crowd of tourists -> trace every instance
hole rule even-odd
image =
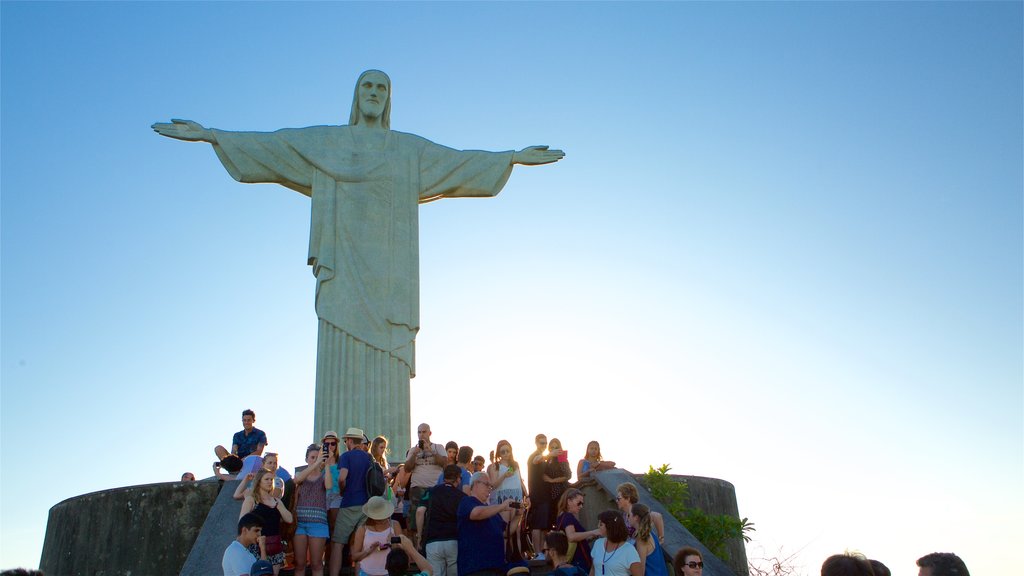
[[[584,492],[570,484],[572,469],[560,440],[537,434],[534,451],[525,459],[526,475],[509,442],[501,439],[486,460],[467,445],[433,443],[429,424],[417,426],[417,441],[394,466],[388,459],[388,440],[381,435],[371,439],[359,428],[348,428],[344,434],[326,430],[320,441],[305,448],[305,464],[294,477],[278,465],[277,453],[265,452],[266,434],[255,427],[255,413],[243,411],[243,430],[235,434],[230,450],[217,445],[214,476],[223,480],[241,479],[233,496],[242,502],[236,538],[224,552],[222,565],[225,576],[276,576],[286,565],[298,574],[338,576],[344,566],[352,568],[358,576],[397,576],[415,572],[420,576],[506,576],[529,573],[528,560],[545,560],[555,576],[670,576],[702,576],[703,556],[696,548],[684,547],[675,554],[671,566],[666,565],[664,517],[639,502],[637,486],[628,482],[616,487],[616,509],[601,511],[595,528],[588,531],[579,519],[586,504]],[[850,554],[832,556],[822,565],[821,576],[889,576],[888,568],[877,561]],[[970,576],[961,560],[952,554],[934,554],[919,559],[920,576]],[[576,468],[577,482],[584,482],[595,472],[614,468],[615,463],[604,459],[598,441],[591,441]],[[181,480],[194,480],[194,475],[185,472]]]

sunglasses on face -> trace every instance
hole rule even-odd
[[[696,562],[692,561],[690,562],[684,563],[684,567],[685,565],[691,569],[702,569],[704,565],[702,561]]]
[[[327,446],[336,446],[337,444],[337,442],[324,442],[323,444]]]

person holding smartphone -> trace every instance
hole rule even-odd
[[[510,510],[501,514],[506,522],[505,538],[506,542],[506,549],[509,553],[508,562],[515,562],[523,559],[523,545],[520,537],[523,527],[521,522],[524,512],[522,504],[526,499],[527,494],[519,463],[513,457],[511,444],[505,439],[499,441],[494,452],[495,456],[494,462],[488,467],[488,473],[491,484],[494,488],[490,495],[490,504],[498,504],[511,499],[514,503]]]
[[[305,459],[307,466],[303,471],[297,474],[294,480],[297,487],[296,510],[297,524],[293,540],[295,574],[305,574],[307,554],[308,549],[309,563],[313,576],[322,576],[324,551],[329,534],[327,506],[327,491],[324,480],[327,452],[322,451],[321,446],[314,443],[307,446]]]
[[[373,496],[362,506],[362,513],[368,518],[356,531],[352,549],[352,560],[357,563],[359,576],[387,576],[388,572],[386,566],[388,552],[392,546],[392,538],[403,534],[399,523],[391,518],[394,511],[394,503],[380,496]]]
[[[558,503],[562,495],[568,488],[572,472],[568,459],[568,454],[563,448],[559,438],[554,438],[549,441],[548,448],[548,461],[544,471],[543,478],[548,487],[549,505],[549,525],[554,525],[556,518]]]

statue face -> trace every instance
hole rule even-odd
[[[360,83],[358,89],[358,96],[360,111],[364,116],[375,118],[379,118],[382,114],[389,95],[388,82],[385,76],[376,72],[372,72],[364,76]]]

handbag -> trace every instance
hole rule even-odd
[[[266,552],[269,557],[283,552],[283,547],[282,540],[280,535],[269,535],[265,537],[265,542]]]

